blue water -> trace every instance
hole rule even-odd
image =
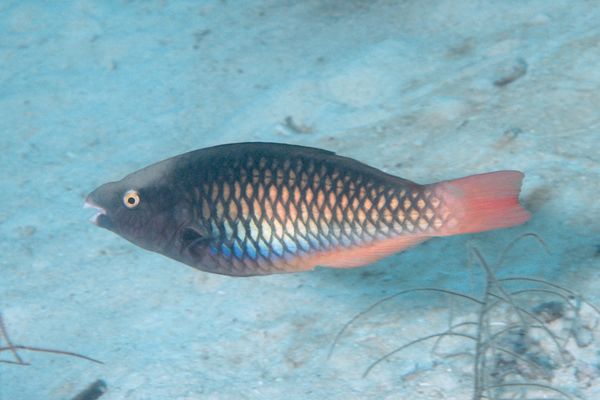
[[[17,356],[8,350],[5,334],[0,340],[0,399],[71,399],[99,378],[108,389],[101,399],[299,399],[472,398],[470,360],[431,357],[429,347],[417,347],[378,366],[366,379],[360,376],[373,361],[407,341],[447,327],[450,309],[454,316],[472,316],[473,308],[437,295],[415,295],[399,298],[348,331],[329,360],[327,354],[337,333],[349,319],[382,297],[412,287],[441,287],[481,296],[483,285],[482,271],[467,268],[467,243],[474,243],[493,261],[508,242],[523,232],[536,232],[546,241],[551,254],[527,239],[513,248],[500,274],[538,277],[562,284],[598,302],[600,226],[600,116],[600,9],[592,2],[554,1],[473,2],[468,0],[402,1],[270,1],[68,2],[2,1],[0,9],[0,314],[13,345],[73,352],[100,360],[102,364],[68,355],[20,349]],[[93,213],[82,208],[85,195],[98,186],[163,158],[215,144],[254,140],[302,144],[336,151],[410,180],[426,183],[500,169],[516,169],[526,172],[522,200],[534,217],[524,226],[481,234],[437,239],[364,268],[348,270],[319,269],[309,273],[238,279],[204,273],[136,247],[87,221]],[[598,398],[597,349],[593,343],[569,348],[579,362],[589,367],[589,385],[566,366],[560,379],[568,391],[589,399]]]

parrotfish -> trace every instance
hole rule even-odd
[[[127,175],[122,180],[104,184],[89,194],[84,205],[98,210],[92,221],[145,249],[159,253],[204,271],[233,276],[247,276],[311,270],[317,266],[344,268],[363,266],[434,237],[478,232],[514,226],[526,222],[531,215],[518,203],[524,173],[517,171],[499,171],[423,185],[389,174],[355,160],[324,150],[301,146],[270,143],[236,143],[196,150],[167,159]]]

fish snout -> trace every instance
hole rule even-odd
[[[84,208],[90,208],[94,209],[98,212],[89,219],[94,224],[101,227],[105,227],[110,221],[107,215],[106,209],[96,203],[92,197],[88,195],[84,203]]]

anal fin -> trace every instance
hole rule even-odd
[[[334,268],[351,268],[363,266],[374,262],[395,253],[416,245],[428,239],[430,236],[403,236],[394,238],[380,240],[367,244],[344,249],[344,248],[319,253],[313,256],[305,258],[302,261],[306,269],[310,269],[316,266],[322,266]]]

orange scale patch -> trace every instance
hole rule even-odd
[[[288,202],[289,198],[289,192],[288,188],[284,186],[281,190],[281,200],[284,204]]]
[[[285,208],[281,202],[279,200],[276,204],[276,211],[278,218],[282,221],[284,221],[286,218],[286,213],[287,215]]]
[[[248,199],[251,199],[254,193],[254,188],[252,184],[250,183],[249,182],[246,186],[245,190],[245,194]]]
[[[269,198],[273,204],[276,201],[278,193],[276,186],[273,185],[269,187]]]

